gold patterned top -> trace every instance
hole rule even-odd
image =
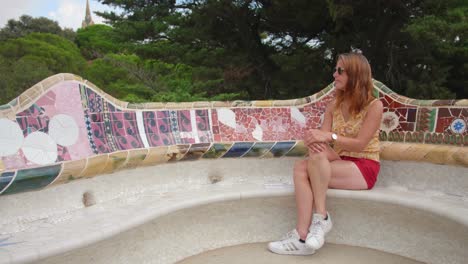
[[[357,137],[369,107],[376,99],[368,104],[361,112],[354,116],[350,116],[349,120],[345,121],[341,111],[341,107],[336,107],[333,111],[332,131],[338,135],[338,136],[342,136],[354,138]],[[333,148],[338,155],[342,156],[346,156],[358,158],[364,158],[379,161],[380,144],[379,141],[379,130],[377,130],[365,148],[360,152],[354,152],[345,150],[340,148],[339,144],[334,144]]]

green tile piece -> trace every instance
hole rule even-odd
[[[374,79],[374,87],[377,87],[378,88],[385,93],[390,94],[395,93],[392,90],[382,83],[378,81],[375,81]]]
[[[270,151],[270,153],[272,153],[274,157],[281,157],[283,156],[291,150],[296,144],[296,142],[294,141],[289,141],[287,142],[278,142],[274,145]]]
[[[201,158],[207,151],[210,147],[211,144],[209,143],[201,143],[197,144],[192,144],[190,147],[190,148],[183,158],[182,157],[181,161],[186,160],[197,160]]]
[[[145,103],[129,103],[127,106],[127,108],[132,109],[145,109]]]
[[[374,87],[373,91],[372,92],[372,93],[375,98],[379,98],[379,90]]]
[[[61,164],[56,165],[29,169],[19,170],[13,182],[2,194],[10,194],[39,189],[44,187],[51,183],[58,175],[61,169]]]
[[[456,140],[455,135],[448,135],[448,143],[453,145],[454,143],[455,145]]]
[[[0,178],[0,195],[4,189],[9,185],[14,178],[16,174],[16,171],[12,171],[10,172],[5,172],[1,173]]]
[[[417,104],[420,106],[433,106],[433,104],[437,101],[435,100],[417,100]]]
[[[299,106],[304,105],[308,103],[309,103],[310,100],[308,100],[305,98],[300,98],[296,100],[295,101],[294,106]]]
[[[208,158],[212,159],[221,157],[222,156],[230,149],[233,144],[234,143],[214,143],[211,147],[202,157],[203,158]]]
[[[382,141],[386,141],[388,140],[388,136],[386,131],[380,131],[379,136],[379,140]]]
[[[308,149],[305,145],[303,141],[297,141],[297,142],[294,146],[289,152],[285,154],[285,156],[290,157],[303,157],[307,155],[308,153]]]
[[[437,108],[433,108],[435,109],[431,109],[429,113],[429,131],[431,132],[435,132],[435,125],[437,117]]]
[[[238,101],[233,101],[232,103],[232,107],[250,107],[252,106],[252,102],[250,101],[244,101],[236,100]]]
[[[243,157],[261,157],[268,153],[275,143],[276,142],[256,142],[254,146],[245,154],[244,153]]]
[[[19,97],[18,99],[18,97],[14,99],[9,102],[8,105],[10,107],[5,108],[7,109],[11,107],[12,108],[18,106]]]

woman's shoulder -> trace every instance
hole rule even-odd
[[[383,104],[381,100],[377,98],[374,98],[369,104],[369,108],[371,109],[375,108],[373,109],[383,109]]]
[[[383,111],[383,105],[382,101],[376,98],[376,99],[371,100],[371,101],[363,111],[361,111],[361,114],[363,114],[366,116],[368,116],[370,112],[373,113],[382,113]]]

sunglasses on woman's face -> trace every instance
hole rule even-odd
[[[338,75],[342,75],[343,72],[345,72],[345,69],[340,67],[336,67],[335,70],[336,73],[337,71]]]

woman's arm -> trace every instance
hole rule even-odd
[[[331,102],[333,103],[328,104],[325,111],[324,115],[324,119],[320,128],[321,129],[312,129],[308,131],[305,131],[304,140],[305,144],[310,148],[312,148],[312,144],[314,143],[318,143],[329,142],[323,139],[317,138],[318,134],[322,135],[329,135],[325,132],[330,132],[332,128],[332,121],[333,117],[332,110],[335,102]],[[331,139],[331,133],[330,135],[330,141]]]
[[[332,130],[333,118],[333,112],[334,104],[335,100],[327,105],[324,115],[324,119],[322,125],[320,129],[322,131],[326,131],[330,132]]]

